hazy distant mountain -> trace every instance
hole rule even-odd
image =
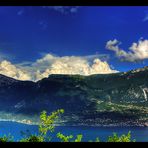
[[[68,124],[75,124],[104,125],[116,124],[125,125],[142,125],[148,123],[148,67],[143,68],[126,72],[110,74],[100,74],[88,76],[72,75],[52,75],[37,82],[25,81],[21,81],[10,78],[0,74],[0,111],[5,113],[22,114],[26,116],[30,116],[34,117],[39,114],[42,110],[46,110],[50,112],[55,110],[61,108],[65,109],[65,113],[63,117],[64,121]]]

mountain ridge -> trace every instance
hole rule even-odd
[[[0,113],[4,111],[4,114],[0,114],[0,118],[5,119],[7,114],[14,114],[8,117],[11,118],[15,118],[15,116],[20,115],[25,118],[31,117],[29,118],[37,122],[37,117],[42,110],[47,110],[49,113],[57,109],[62,108],[66,111],[62,119],[65,124],[74,125],[82,124],[95,125],[113,125],[117,124],[124,125],[125,122],[127,126],[128,125],[145,125],[148,121],[148,79],[147,77],[148,73],[148,67],[143,68],[137,69],[126,72],[115,73],[111,74],[97,74],[88,76],[76,75],[65,75],[53,74],[48,77],[43,79],[36,82],[30,81],[22,81],[13,79],[3,75],[0,75]]]

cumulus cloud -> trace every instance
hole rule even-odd
[[[16,67],[15,65],[11,64],[12,63],[6,60],[4,60],[0,62],[0,74],[6,75],[6,76],[14,78],[20,80],[31,80],[31,78],[29,74],[27,74],[29,73]]]
[[[47,54],[42,57],[43,58],[38,59],[33,63],[29,62],[25,62],[18,64],[13,64],[10,62],[6,60],[1,61],[0,64],[0,74],[1,74],[20,80],[29,80],[36,81],[49,76],[51,74],[72,74],[70,75],[78,74],[82,75],[101,74],[114,73],[118,71],[112,69],[106,61],[103,61],[98,58],[98,55],[80,56],[65,56],[61,57],[50,54]],[[101,57],[106,57],[105,55],[101,55]]]
[[[72,74],[70,75],[78,74],[82,75],[101,74],[113,73],[118,72],[112,68],[111,67],[106,61],[100,60],[102,59],[107,60],[109,56],[105,55],[98,55],[78,56],[62,56],[62,57],[50,54],[45,54],[42,58],[38,59],[34,62],[24,62],[17,64],[12,64],[10,61],[6,60],[2,60],[0,63],[0,74],[1,74],[20,80],[26,80],[37,81],[49,76],[51,74]]]
[[[41,67],[36,71],[35,75],[35,79],[37,80],[47,77],[51,74],[78,74],[83,75],[100,74],[104,74],[118,72],[115,70],[111,69],[109,65],[106,61],[102,61],[98,58],[93,59],[93,61],[89,60],[94,56],[82,57],[76,56],[65,56],[61,57],[50,55],[52,54],[48,54],[43,57],[44,58],[38,59],[34,64],[33,62],[33,66],[37,67]]]
[[[129,47],[129,51],[126,51],[120,48],[119,45],[122,43],[115,39],[113,40],[111,40],[106,43],[106,47],[109,51],[110,50],[114,51],[116,55],[120,60],[125,61],[134,62],[144,60],[144,59],[148,59],[148,40],[141,40],[141,39],[137,42],[139,43],[134,43],[136,42],[132,43],[133,44]]]

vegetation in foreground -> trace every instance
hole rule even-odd
[[[51,142],[52,137],[47,135],[48,131],[49,132],[53,133],[55,129],[54,123],[59,119],[60,115],[64,113],[64,110],[62,109],[60,109],[56,111],[51,113],[51,115],[47,115],[47,112],[45,111],[41,112],[40,117],[40,123],[38,128],[39,130],[39,134],[37,135],[30,134],[28,137],[23,138],[19,141],[17,142]],[[60,132],[59,131],[56,135],[58,139],[62,142],[82,142],[83,140],[83,135],[81,134],[75,135],[77,136],[71,135],[65,135]],[[120,136],[117,135],[117,133],[113,133],[113,135],[108,137],[107,141],[105,142],[134,142],[136,141],[131,139],[131,134],[129,131],[126,136],[125,134],[124,134]],[[0,137],[0,142],[14,142],[13,140],[13,136],[9,135],[8,136],[4,135],[3,137]],[[97,136],[95,140],[90,140],[87,142],[101,142],[101,141]]]

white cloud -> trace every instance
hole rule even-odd
[[[65,56],[61,57],[50,54],[47,54],[42,57],[43,58],[38,59],[33,63],[29,62],[25,62],[17,64],[13,64],[10,62],[6,60],[1,61],[0,64],[0,74],[1,74],[20,80],[29,80],[36,81],[49,76],[51,74],[78,74],[82,75],[101,74],[114,73],[118,71],[111,69],[109,65],[106,61],[102,61],[98,58],[99,56],[98,55],[80,56]],[[105,55],[101,55],[100,57],[106,57]]]
[[[119,47],[120,42],[118,40],[114,39],[115,40],[111,40],[106,43],[106,48],[115,52],[116,55],[120,60],[125,61],[133,62],[140,61],[146,59],[148,59],[148,40],[141,40],[141,39],[137,42],[139,43],[132,43],[131,47],[129,47],[129,51],[126,51],[120,48]]]
[[[31,65],[34,66],[39,67],[35,74],[35,79],[37,80],[47,77],[51,74],[78,74],[83,75],[100,74],[104,74],[117,72],[116,70],[112,70],[109,65],[106,61],[102,61],[98,58],[93,58],[93,61],[91,61],[93,56],[88,56],[84,57],[80,56],[65,56],[61,57],[50,55],[52,54],[48,54],[43,57],[44,58],[39,59],[34,63]]]
[[[0,74],[2,74],[16,79],[21,80],[31,80],[31,78],[29,74],[27,74],[29,73],[25,71],[18,68],[14,65],[9,62],[10,61],[4,60],[0,62]]]

